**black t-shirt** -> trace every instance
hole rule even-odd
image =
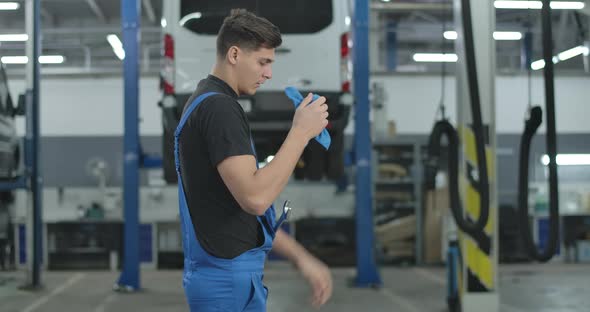
[[[195,92],[189,99],[185,107],[185,111],[197,96],[209,92],[219,92],[201,102],[188,118],[179,137],[180,172],[190,215],[198,241],[207,252],[216,257],[230,259],[264,243],[264,235],[256,216],[247,213],[243,210],[225,185],[217,169],[219,163],[230,156],[245,155],[255,155],[251,145],[251,134],[247,118],[237,99],[237,95],[228,84],[213,75],[209,75],[206,79],[200,81]]]

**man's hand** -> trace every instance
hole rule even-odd
[[[327,266],[308,252],[295,240],[282,230],[278,230],[273,243],[273,251],[274,251],[290,260],[299,270],[302,275],[309,283],[312,289],[312,304],[316,309],[325,304],[332,294],[332,279],[331,274]]]
[[[332,294],[332,278],[328,267],[318,259],[308,254],[301,258],[296,264],[300,272],[310,285],[312,290],[312,294],[311,303],[314,308],[319,308],[326,303]]]
[[[312,102],[313,95],[310,93],[301,103],[295,112],[292,125],[292,129],[301,134],[308,140],[319,135],[328,123],[327,117],[329,115],[325,97],[320,97],[316,100]]]

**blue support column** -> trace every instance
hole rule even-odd
[[[139,72],[139,44],[140,38],[139,34],[140,24],[140,0],[123,0],[121,4],[122,17],[123,45],[125,53],[124,64],[124,170],[124,257],[123,270],[118,282],[120,289],[131,291],[140,289],[139,254],[139,144],[139,117],[138,102],[139,90],[138,86]]]
[[[397,65],[397,34],[396,29],[397,23],[394,21],[388,21],[386,29],[386,42],[387,64],[387,71],[396,71]]]
[[[369,43],[368,39],[369,19],[369,5],[368,0],[355,0],[354,27],[353,33],[354,37],[353,60],[354,72],[355,120],[355,150],[356,174],[356,240],[357,270],[356,285],[360,287],[378,286],[382,283],[376,267],[374,229],[371,178],[371,144],[369,118],[369,57],[368,53]]]

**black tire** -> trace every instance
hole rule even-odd
[[[176,170],[175,166],[174,145],[174,132],[168,128],[164,128],[162,139],[162,163],[164,174],[164,178],[167,184],[175,184],[178,182]]]
[[[177,184],[178,180],[176,170],[174,150],[174,133],[180,120],[184,106],[184,102],[179,102],[183,104],[179,106],[177,101],[177,105],[173,108],[163,108],[162,111],[163,130],[162,141],[162,165],[164,173],[164,180],[169,184]]]
[[[305,176],[305,162],[302,157],[296,166],[294,170],[294,179],[298,181],[304,180]]]
[[[326,161],[327,163],[327,176],[329,180],[335,181],[339,180],[344,174],[344,133],[341,131],[337,133],[331,133],[331,145],[327,153]]]
[[[338,181],[345,175],[344,160],[344,138],[345,140],[344,129],[346,128],[350,114],[350,106],[339,105],[338,115],[334,115],[333,120],[331,120],[331,124],[330,135],[332,140],[331,145],[327,153],[327,178],[333,181]]]
[[[13,175],[16,177],[19,173],[20,166],[21,162],[20,163],[21,155],[20,147],[17,143],[15,146],[13,157],[14,157],[13,162],[13,167],[12,165],[13,171]]]
[[[306,164],[305,169],[305,177],[312,181],[320,181],[324,177],[326,169],[326,157],[327,153],[322,145],[321,145],[314,139],[310,140],[306,149],[304,153],[304,159]]]

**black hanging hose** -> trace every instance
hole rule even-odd
[[[547,115],[546,145],[549,158],[549,235],[546,248],[540,252],[533,239],[529,224],[528,201],[528,177],[530,145],[533,137],[542,120],[542,112],[540,107],[534,107],[530,113],[530,118],[526,121],[525,130],[521,139],[519,165],[518,205],[519,209],[520,228],[530,257],[535,260],[545,262],[551,259],[556,252],[558,246],[559,232],[558,180],[556,159],[557,151],[555,115],[554,76],[552,40],[551,9],[549,0],[543,0],[542,17],[542,32],[543,52],[545,64],[544,71],[545,93],[545,102]]]
[[[478,185],[480,196],[480,216],[475,224],[465,221],[475,232],[476,229],[483,230],[489,218],[489,185],[485,147],[486,146],[482,118],[481,105],[475,53],[474,36],[472,22],[470,0],[462,0],[462,19],[464,31],[464,39],[467,68],[467,79],[469,87],[473,128],[475,139],[476,150],[479,178]]]
[[[464,31],[464,38],[465,52],[472,119],[475,139],[478,173],[479,178],[477,185],[480,196],[480,213],[475,223],[465,218],[460,199],[458,182],[459,159],[459,139],[456,129],[445,119],[436,122],[429,139],[429,155],[431,159],[430,168],[437,162],[440,155],[441,140],[443,136],[447,136],[449,152],[449,186],[451,210],[456,223],[460,230],[474,237],[480,237],[488,221],[489,215],[489,184],[487,166],[487,159],[485,151],[485,139],[482,118],[481,105],[475,55],[474,39],[470,4],[470,0],[462,0],[462,20]]]

